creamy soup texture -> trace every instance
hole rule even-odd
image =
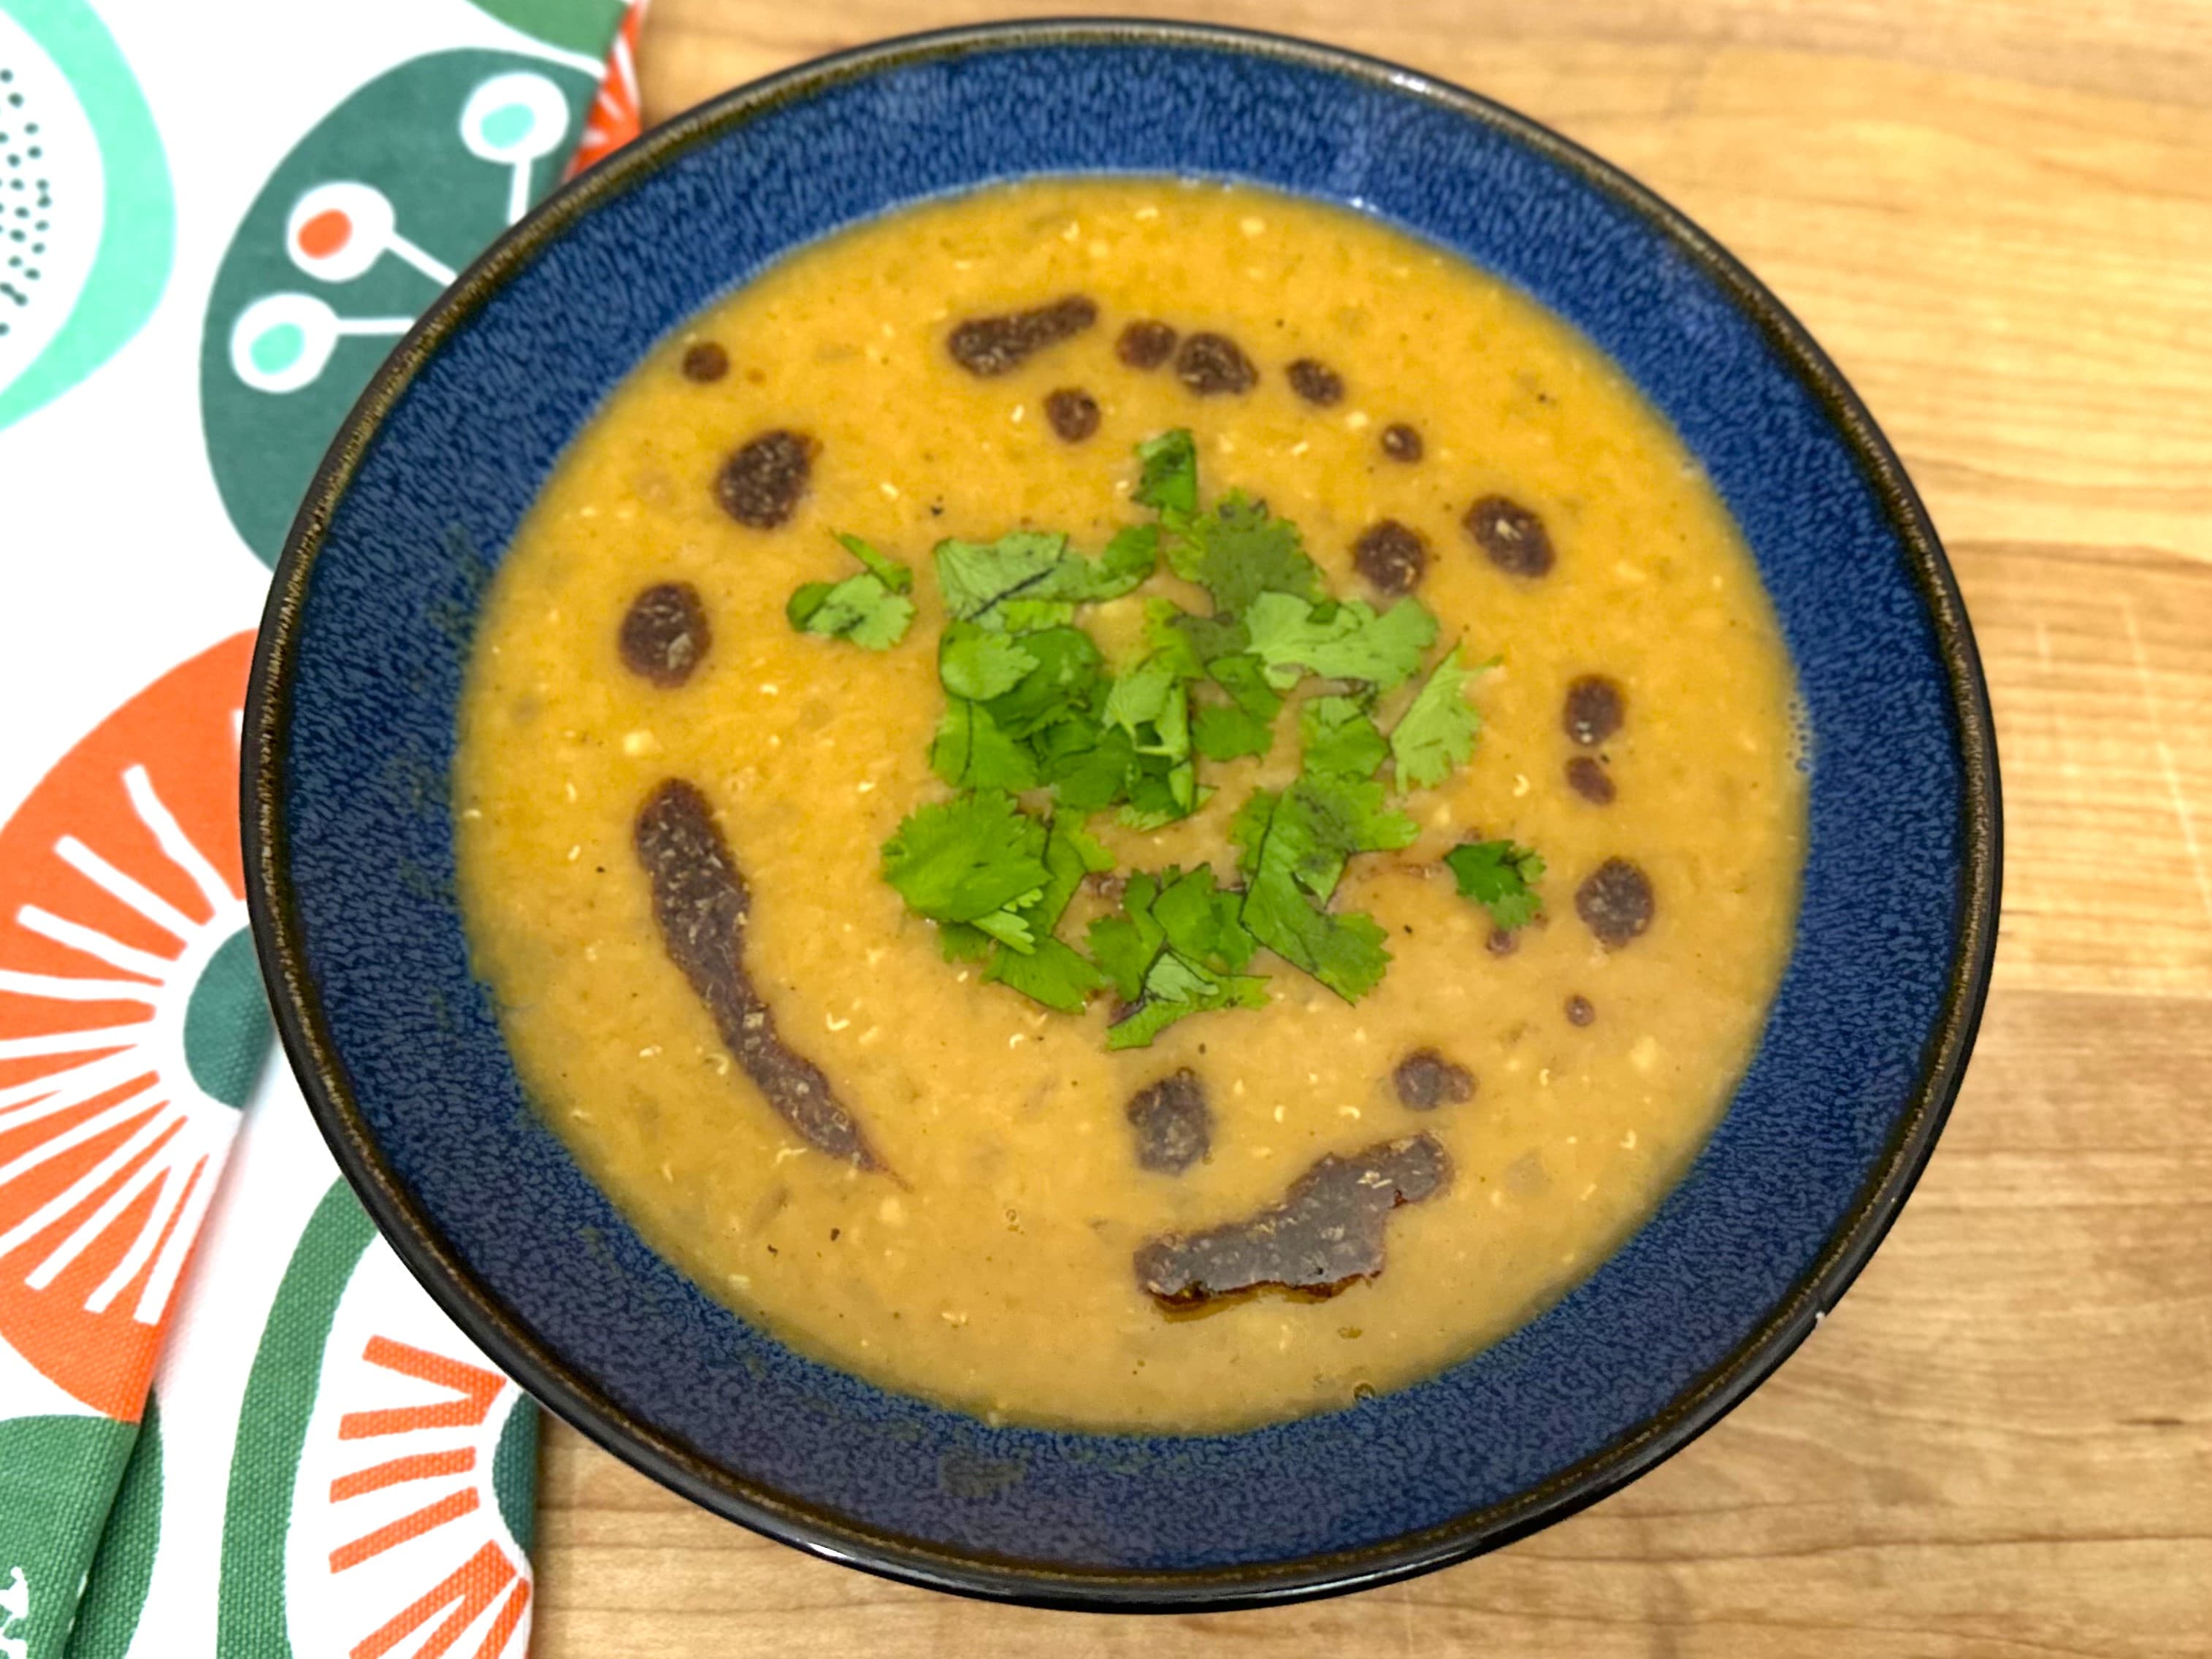
[[[1719,1117],[1754,1047],[1790,947],[1806,829],[1788,658],[1741,536],[1680,441],[1605,356],[1538,304],[1481,271],[1367,218],[1239,186],[1102,179],[1002,186],[869,222],[793,256],[700,315],[653,352],[578,437],[518,534],[487,598],[462,706],[454,785],[461,895],[476,962],[538,1109],[651,1242],[714,1295],[809,1355],[997,1420],[1201,1432],[1332,1408],[1420,1379],[1510,1331],[1596,1267],[1677,1180]],[[952,789],[932,768],[948,606],[933,549],[1051,531],[1093,559],[1127,526],[1152,524],[1134,447],[1182,428],[1193,435],[1202,514],[1239,489],[1297,526],[1328,595],[1375,609],[1416,601],[1437,620],[1418,673],[1370,699],[1386,735],[1455,642],[1480,732],[1432,787],[1405,787],[1401,760],[1372,769],[1409,842],[1350,857],[1325,910],[1370,916],[1389,943],[1388,973],[1354,1000],[1261,948],[1248,1003],[1169,1024],[1148,1047],[1109,1046],[1131,1002],[1113,988],[1064,1013],[986,978],[885,877],[884,843]],[[1132,873],[1207,865],[1225,890],[1243,884],[1231,825],[1249,796],[1300,778],[1304,706],[1366,688],[1308,674],[1290,686],[1266,755],[1194,763],[1204,797],[1188,817],[1133,827],[1115,809],[1088,816],[1093,863],[1055,933],[1081,951],[1092,921],[1121,914]],[[862,573],[842,533],[913,571],[903,632],[883,648],[793,624],[794,592]],[[1207,592],[1163,564],[1139,588],[1077,610],[1112,674],[1145,661],[1148,599],[1206,613]],[[1443,860],[1458,847],[1504,842],[1540,855],[1536,917],[1504,927]],[[1268,1267],[1269,1250],[1322,1265],[1304,1279]]]

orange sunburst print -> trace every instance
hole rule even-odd
[[[635,60],[647,0],[631,0],[609,50],[600,88],[589,111],[585,131],[564,175],[572,178],[638,137],[641,131],[641,105]]]
[[[242,633],[173,670],[106,720],[43,779],[0,834],[0,1334],[40,1372],[91,1409],[127,1421],[138,1417],[167,1315],[270,1032],[243,907],[238,818],[238,726],[252,635]]]
[[[412,1601],[393,1610],[349,1648],[349,1659],[379,1659],[410,1642],[413,1659],[439,1659],[481,1624],[475,1659],[495,1659],[504,1653],[528,1609],[532,1581],[488,1512],[499,1510],[497,1453],[515,1409],[528,1412],[505,1376],[482,1365],[378,1334],[366,1342],[361,1360],[395,1384],[427,1385],[432,1397],[405,1389],[408,1403],[347,1412],[337,1422],[340,1445],[358,1446],[364,1460],[328,1482],[326,1515],[313,1525],[336,1540],[325,1558],[332,1577],[343,1577],[418,1540],[436,1540],[453,1566]],[[345,1523],[356,1498],[386,1494],[376,1523],[357,1532]]]

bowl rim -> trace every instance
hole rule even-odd
[[[1612,1494],[1690,1443],[1754,1390],[1819,1324],[1867,1264],[1919,1178],[1956,1097],[1987,997],[1996,949],[2002,855],[2001,782],[1988,687],[1954,574],[1903,465],[1842,373],[1781,301],[1692,221],[1612,164],[1528,117],[1454,83],[1367,54],[1287,35],[1210,24],[1108,17],[1032,19],[957,27],[877,40],[795,65],[714,97],[647,133],[562,187],[500,237],[426,311],[369,381],[316,471],[276,565],[253,654],[242,728],[241,804],[250,919],[280,1038],[309,1106],[344,1176],[403,1263],[461,1331],[544,1405],[620,1460],[712,1512],[823,1559],[927,1589],[1032,1607],[1093,1611],[1198,1612],[1282,1604],[1380,1586],[1456,1563],[1522,1538]],[[904,66],[1006,49],[1136,45],[1244,55],[1350,77],[1455,114],[1515,139],[1656,229],[1723,291],[1844,438],[1905,556],[1943,666],[1962,765],[1959,943],[1916,1083],[1871,1173],[1814,1262],[1721,1362],[1631,1431],[1531,1488],[1439,1524],[1356,1548],[1273,1562],[1178,1571],[1058,1568],[929,1544],[861,1523],[739,1477],[639,1420],[545,1344],[479,1282],[381,1154],[352,1095],[307,963],[286,864],[284,763],[304,596],[335,511],[386,416],[446,341],[574,222],[689,151],[817,91]]]

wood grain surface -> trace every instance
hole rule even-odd
[[[1997,981],[1965,1094],[1923,1183],[1878,1258],[1822,1330],[1751,1400],[1680,1457],[1588,1513],[1498,1554],[1401,1587],[1295,1609],[1160,1620],[1080,1617],[992,1607],[888,1584],[803,1557],[691,1509],[556,1425],[545,1446],[537,1650],[541,1659],[854,1656],[1432,1654],[1725,1656],[2212,1655],[2212,9],[2199,0],[1213,0],[1182,13],[1299,33],[1390,57],[1488,93],[1590,145],[1686,210],[1771,285],[1835,356],[1905,457],[1958,567],[1994,690],[2007,795],[2008,872]],[[655,0],[642,56],[648,115],[659,118],[727,86],[828,50],[916,28],[1015,13],[960,0]]]

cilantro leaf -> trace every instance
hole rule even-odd
[[[1178,679],[1193,680],[1204,678],[1206,672],[1197,639],[1185,624],[1203,620],[1191,616],[1171,600],[1154,597],[1146,602],[1146,638],[1152,656],[1164,661]]]
[[[916,611],[911,600],[891,593],[876,575],[864,573],[836,584],[810,583],[795,591],[787,606],[787,616],[797,631],[844,640],[872,650],[885,650],[901,641]]]
[[[1274,734],[1272,724],[1256,719],[1238,707],[1210,702],[1201,704],[1193,712],[1191,722],[1192,742],[1197,752],[1210,761],[1224,762],[1241,757],[1266,755],[1272,747]]]
[[[1187,873],[1171,868],[1160,875],[1141,874],[1131,878],[1124,890],[1122,915],[1094,921],[1090,931],[1091,949],[1124,1001],[1109,1028],[1109,1049],[1148,1046],[1166,1026],[1195,1013],[1228,1007],[1259,1007],[1267,1002],[1264,977],[1240,973],[1258,947],[1237,917],[1242,896],[1218,889],[1210,868],[1202,866]]]
[[[1024,896],[1021,902],[996,909],[977,919],[970,925],[1014,951],[1024,954],[1032,953],[1036,948],[1036,936],[1024,910],[1042,895],[1040,891]]]
[[[940,676],[949,693],[931,753],[933,769],[954,787],[997,787],[1019,792],[1079,770],[1100,744],[1097,710],[1109,688],[1097,649],[1086,633],[1073,627],[1059,627],[1018,635],[991,632],[971,622],[950,623],[940,647]],[[1126,755],[1105,766],[1084,807],[1093,811],[1120,798],[1120,782],[1129,763]],[[991,692],[997,693],[981,702],[960,691]]]
[[[1259,871],[1274,815],[1281,798],[1281,792],[1256,788],[1240,804],[1229,829],[1230,840],[1239,848],[1238,869],[1249,881]]]
[[[1157,531],[1151,539],[1122,532],[1097,566],[1070,548],[1064,534],[1019,531],[988,544],[947,539],[933,549],[938,582],[951,617],[999,632],[1061,625],[1072,619],[1075,605],[1109,599],[1129,591],[1151,574],[1157,559]]]
[[[1136,1000],[1117,1013],[1108,1031],[1108,1048],[1113,1051],[1149,1046],[1163,1030],[1180,1019],[1196,1013],[1232,1007],[1259,1008],[1268,1001],[1264,976],[1213,975],[1171,950],[1159,957]]]
[[[1124,887],[1121,914],[1093,921],[1088,934],[1092,954],[1126,1002],[1135,1003],[1152,994],[1179,998],[1197,975],[1209,983],[1246,968],[1259,946],[1239,919],[1243,895],[1218,888],[1209,866],[1201,866],[1186,873],[1172,867],[1157,876],[1144,872],[1132,877]],[[1176,965],[1162,969],[1167,958],[1176,958]]]
[[[1462,690],[1471,673],[1462,666],[1456,645],[1434,668],[1390,733],[1389,743],[1398,789],[1434,787],[1469,758],[1482,723],[1481,715],[1466,702]]]
[[[1171,877],[1152,903],[1152,915],[1164,930],[1167,942],[1184,956],[1232,971],[1244,968],[1258,947],[1239,918],[1242,894],[1218,887],[1210,866],[1201,865],[1187,873],[1167,872]]]
[[[986,963],[997,949],[990,935],[968,923],[939,923],[939,943],[944,959],[949,963]]]
[[[986,982],[1003,983],[1042,1004],[1064,1012],[1079,1012],[1090,994],[1109,984],[1108,977],[1053,933],[1085,873],[1110,867],[1111,856],[1072,818],[1062,816],[1048,823],[1042,856],[1047,878],[1039,889],[974,926],[999,945],[991,952],[982,977]]]
[[[1194,514],[1197,505],[1196,455],[1194,435],[1186,428],[1173,428],[1141,441],[1136,447],[1141,474],[1133,498],[1139,504],[1176,514]]]
[[[1068,552],[1035,596],[1038,599],[1073,603],[1096,603],[1118,597],[1138,586],[1153,573],[1158,562],[1158,532],[1156,526],[1132,526],[1117,532],[1096,563],[1078,553]]]
[[[1383,738],[1358,701],[1350,697],[1331,696],[1310,700],[1298,710],[1305,769],[1310,772],[1358,778],[1372,777],[1389,751]]]
[[[1111,538],[1096,566],[1091,568],[1088,598],[1095,601],[1115,598],[1133,589],[1152,575],[1158,563],[1160,535],[1157,526],[1134,526],[1124,527]]]
[[[1310,602],[1322,597],[1322,573],[1304,551],[1300,532],[1293,522],[1271,516],[1265,504],[1239,492],[1223,499],[1210,515],[1200,515],[1171,526],[1176,533],[1167,551],[1176,573],[1208,588],[1218,612],[1242,614],[1261,593],[1278,592]]]
[[[1108,987],[1108,978],[1085,957],[1061,940],[1048,936],[1040,939],[1033,951],[1025,955],[1002,949],[994,953],[982,975],[985,981],[1001,983],[1059,1012],[1080,1012],[1092,993]]]
[[[1040,660],[1011,636],[988,631],[969,622],[956,621],[948,624],[939,640],[939,678],[948,694],[981,702],[997,697],[1014,689]]]
[[[795,630],[825,637],[842,638],[872,650],[885,650],[902,641],[916,612],[913,602],[903,596],[912,586],[912,572],[855,536],[840,534],[836,539],[866,567],[862,573],[835,583],[805,583],[793,592],[786,605],[787,618]]]
[[[1133,828],[1151,828],[1188,816],[1199,799],[1192,751],[1188,691],[1170,656],[1157,653],[1148,656],[1114,683],[1101,716],[1108,727],[1126,735],[1131,758],[1120,793],[1127,801],[1121,821]]]
[[[913,573],[908,567],[886,556],[863,538],[848,533],[839,532],[836,538],[893,593],[904,594],[912,590]]]
[[[1272,722],[1282,706],[1283,696],[1267,683],[1262,659],[1241,649],[1237,653],[1216,656],[1208,662],[1208,674],[1231,698],[1239,708],[1256,720]]]
[[[1119,728],[1093,729],[1088,734],[1076,733],[1063,745],[1056,746],[1049,760],[1046,781],[1052,784],[1060,807],[1084,814],[1102,810],[1127,797],[1128,776],[1139,766],[1135,747],[1128,733]]]
[[[1000,609],[1010,600],[1037,586],[1057,568],[1067,552],[1067,538],[1057,533],[1017,532],[986,544],[949,538],[938,544],[933,553],[939,589],[951,616],[957,620],[977,621],[986,627],[1003,627]]]
[[[1252,882],[1273,873],[1287,877],[1319,902],[1334,894],[1348,858],[1357,853],[1397,849],[1411,843],[1419,830],[1410,817],[1386,808],[1382,785],[1372,781],[1307,771],[1279,794],[1255,790],[1232,822],[1230,836],[1243,850],[1239,866]]]
[[[1273,742],[1273,720],[1282,704],[1282,696],[1267,684],[1261,659],[1246,653],[1215,656],[1206,667],[1210,678],[1231,696],[1228,707],[1209,702],[1198,704],[1192,713],[1194,746],[1208,759],[1221,761],[1268,753]],[[1168,631],[1189,638],[1186,630],[1177,628]],[[1218,626],[1206,619],[1192,619],[1206,626]]]
[[[1358,852],[1393,849],[1410,843],[1418,830],[1410,819],[1386,809],[1380,783],[1308,771],[1281,794],[1256,790],[1232,821],[1231,836],[1243,851],[1239,863],[1249,880],[1239,917],[1255,939],[1350,1000],[1364,994],[1381,980],[1389,959],[1381,927],[1360,913],[1332,914],[1322,908],[1338,884],[1349,856]]]
[[[1259,594],[1244,615],[1253,653],[1261,659],[1267,684],[1278,690],[1288,690],[1304,672],[1327,678],[1361,681],[1387,690],[1415,673],[1437,631],[1436,619],[1413,599],[1404,599],[1380,616],[1362,601],[1310,605],[1285,592]]]
[[[1072,627],[1058,627],[1018,635],[1018,649],[1035,663],[1016,686],[993,699],[991,707],[994,718],[1012,737],[1031,739],[1049,727],[1069,722],[1095,727],[1095,709],[1108,686],[1100,653],[1087,633]]]
[[[1050,820],[1043,858],[1048,877],[1036,901],[1030,909],[1038,930],[1049,934],[1056,927],[1085,874],[1111,869],[1113,856],[1094,838],[1088,835],[1073,816],[1060,815]]]
[[[1036,761],[1030,750],[1006,731],[986,704],[956,696],[949,697],[930,751],[931,768],[941,779],[956,788],[989,788],[1018,792],[1036,787],[1041,781]]]
[[[1103,708],[1103,720],[1130,733],[1139,752],[1176,756],[1188,753],[1187,694],[1176,672],[1173,662],[1162,653],[1147,656],[1115,681]]]
[[[1526,925],[1538,914],[1542,903],[1533,884],[1544,874],[1545,863],[1538,853],[1505,839],[1462,844],[1447,852],[1443,861],[1452,870],[1460,894],[1484,906],[1498,928],[1509,931]]]
[[[1140,994],[1146,976],[1166,939],[1165,930],[1151,913],[1160,886],[1157,878],[1142,872],[1128,878],[1122,895],[1122,915],[1094,919],[1087,933],[1092,957],[1110,977],[1124,1000],[1133,1001]]]
[[[1117,819],[1127,828],[1148,830],[1189,816],[1203,799],[1195,783],[1195,768],[1189,761],[1170,762],[1158,757],[1139,756],[1125,780],[1126,803]]]
[[[1207,672],[1214,672],[1218,662],[1247,650],[1249,639],[1241,623],[1231,616],[1198,617],[1164,599],[1156,601],[1148,630],[1156,648],[1178,647],[1188,651],[1194,662]]]
[[[985,981],[1002,983],[1064,1012],[1079,1011],[1091,994],[1108,984],[1107,977],[1052,933],[1084,874],[1111,863],[1104,849],[1072,822],[1043,823],[1020,812],[1008,795],[983,790],[921,809],[908,817],[884,849],[884,872],[914,911],[939,922],[941,947],[949,961],[986,961]]]
[[[883,874],[915,914],[942,922],[976,923],[1045,888],[1050,875],[1044,860],[1047,831],[1044,823],[1022,813],[1010,795],[997,790],[981,790],[923,806],[908,816],[882,848]]]
[[[1268,875],[1255,881],[1248,892],[1243,912],[1246,925],[1259,940],[1351,1002],[1370,992],[1385,975],[1390,957],[1384,945],[1386,933],[1371,917],[1358,912],[1333,913],[1316,908],[1287,878]]]

